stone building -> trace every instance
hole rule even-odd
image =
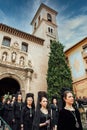
[[[73,46],[67,50],[65,52],[66,57],[67,61],[68,64],[71,69],[72,76],[73,82],[73,87],[74,93],[78,96],[76,97],[81,97],[79,96],[83,97],[83,96],[87,97],[87,37],[86,37],[80,41]]]
[[[46,77],[48,65],[48,59],[50,48],[51,39],[52,40],[58,40],[57,25],[56,20],[57,12],[49,7],[43,4],[41,4],[34,17],[31,23],[33,29],[33,33],[31,34],[29,34],[20,30],[13,28],[3,24],[0,24],[0,96],[5,95],[3,94],[8,93],[12,94],[15,93],[20,90],[22,92],[23,96],[24,98],[25,96],[25,94],[29,92],[33,92],[36,98],[38,90],[39,91],[45,91],[47,90],[47,86]]]

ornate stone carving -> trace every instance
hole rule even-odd
[[[14,46],[17,47],[19,46],[18,42],[14,42]]]
[[[28,60],[28,65],[31,69],[32,68],[32,64],[31,60]]]
[[[2,57],[2,61],[6,61],[7,59],[7,52],[3,52]]]
[[[14,42],[12,47],[16,49],[19,49],[19,43],[16,41]]]
[[[24,65],[24,57],[22,56],[21,55],[19,63],[20,65]]]
[[[16,60],[16,54],[17,56],[16,52],[12,52],[12,56],[11,59],[12,57],[12,62],[15,62]]]

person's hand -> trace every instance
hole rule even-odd
[[[15,122],[15,119],[13,119],[12,122]]]
[[[21,130],[23,130],[23,124],[21,124]]]
[[[48,125],[50,124],[50,120],[48,120],[45,122],[47,126]]]
[[[23,127],[21,127],[21,130],[23,130]]]

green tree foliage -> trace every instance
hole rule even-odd
[[[70,68],[68,66],[66,62],[66,58],[63,49],[64,51],[64,47],[60,42],[52,41],[51,45],[50,46],[50,52],[48,64],[47,78],[48,90],[48,95],[50,99],[53,95],[58,95],[56,96],[60,97],[60,92],[63,87],[70,88],[72,88],[72,80]]]

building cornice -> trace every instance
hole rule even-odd
[[[66,53],[75,47],[76,47],[81,43],[86,40],[87,40],[87,37],[86,37],[80,41],[66,50],[65,49],[65,53]]]
[[[40,11],[43,7],[44,8],[52,12],[57,15],[59,13],[46,5],[42,3],[36,13],[32,21],[31,20],[31,25],[32,25],[37,16],[37,15]]]
[[[44,39],[42,39],[27,33],[16,29],[1,23],[0,24],[0,31],[2,31],[13,35],[27,40],[34,42],[38,44],[43,45],[44,43]]]
[[[33,69],[32,68],[22,67],[16,65],[16,66],[9,64],[10,65],[1,63],[1,60],[0,62],[0,67],[9,68],[10,69],[22,71],[29,72],[33,73]]]

